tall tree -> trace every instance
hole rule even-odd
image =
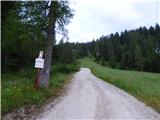
[[[62,31],[63,33],[67,30],[65,30],[65,25],[69,23],[71,18],[73,17],[73,13],[72,9],[70,9],[68,1],[51,1],[51,3],[49,13],[49,19],[47,31],[47,44],[44,55],[44,61],[45,59],[44,67],[41,73],[40,78],[41,84],[39,84],[43,87],[48,87],[49,84],[50,72],[51,63],[52,55],[53,46],[56,40],[55,41],[56,27],[56,23],[58,23],[58,30]],[[65,33],[64,35],[66,35]]]
[[[42,71],[41,78],[40,77],[41,81],[41,86],[43,86],[47,87],[48,85],[48,83],[50,71],[51,62],[52,54],[53,45],[55,40],[55,30],[56,16],[57,6],[57,2],[51,2],[51,4],[49,14],[49,20],[47,34],[47,45],[44,56],[45,62],[44,67]]]

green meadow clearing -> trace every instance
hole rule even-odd
[[[81,67],[86,67],[90,68],[93,74],[102,79],[124,90],[134,96],[141,101],[143,101],[146,105],[150,106],[157,111],[160,112],[160,74],[156,73],[141,72],[135,71],[131,71],[114,69],[100,65],[95,62],[91,59],[87,58],[80,60],[81,64]]]

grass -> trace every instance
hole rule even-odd
[[[135,71],[131,71],[114,69],[100,65],[96,63],[95,63],[93,59],[86,58],[79,61],[81,62],[81,67],[85,67],[90,68],[94,75],[122,89],[126,91],[137,98],[142,101],[147,105],[150,106],[158,112],[160,112],[160,74],[156,73],[141,72]]]
[[[51,78],[49,82],[49,88],[47,89],[42,88],[38,90],[34,89],[33,87],[35,76],[35,69],[31,68],[26,68],[22,70],[17,73],[15,72],[2,74],[1,77],[1,111],[2,115],[9,112],[16,108],[18,108],[21,106],[29,104],[41,105],[42,104],[49,98],[58,96],[62,90],[63,87],[68,81],[71,77],[72,76],[72,72],[78,70],[78,67],[76,67],[72,65],[63,65],[63,69],[70,69],[70,72],[61,71],[60,67],[59,69],[59,64],[55,65],[53,67]],[[55,69],[55,68],[59,70],[57,72]]]

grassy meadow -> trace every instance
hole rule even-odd
[[[43,105],[43,104],[46,100],[47,99],[51,97],[55,97],[59,95],[61,92],[63,87],[68,81],[72,76],[72,72],[79,70],[80,69],[76,66],[72,64],[64,65],[66,64],[57,64],[52,66],[51,75],[51,77],[49,83],[49,88],[47,89],[42,88],[37,90],[33,88],[34,81],[35,77],[35,69],[33,68],[26,68],[18,72],[16,72],[2,73],[1,78],[1,110],[2,114],[4,114],[16,108],[18,108],[21,106],[29,104]]]
[[[137,98],[142,101],[147,105],[150,106],[157,111],[160,112],[160,74],[156,73],[141,72],[135,71],[131,71],[114,69],[97,64],[93,59],[86,58],[80,60],[81,64],[81,67],[85,67],[90,68],[93,74],[102,79],[122,89],[126,91]]]

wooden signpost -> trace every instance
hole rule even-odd
[[[34,86],[37,90],[39,88],[40,80],[40,75],[42,68],[43,70],[44,65],[43,52],[44,51],[40,51],[39,54],[38,58],[35,59],[35,68],[37,68],[36,73],[35,81]]]

